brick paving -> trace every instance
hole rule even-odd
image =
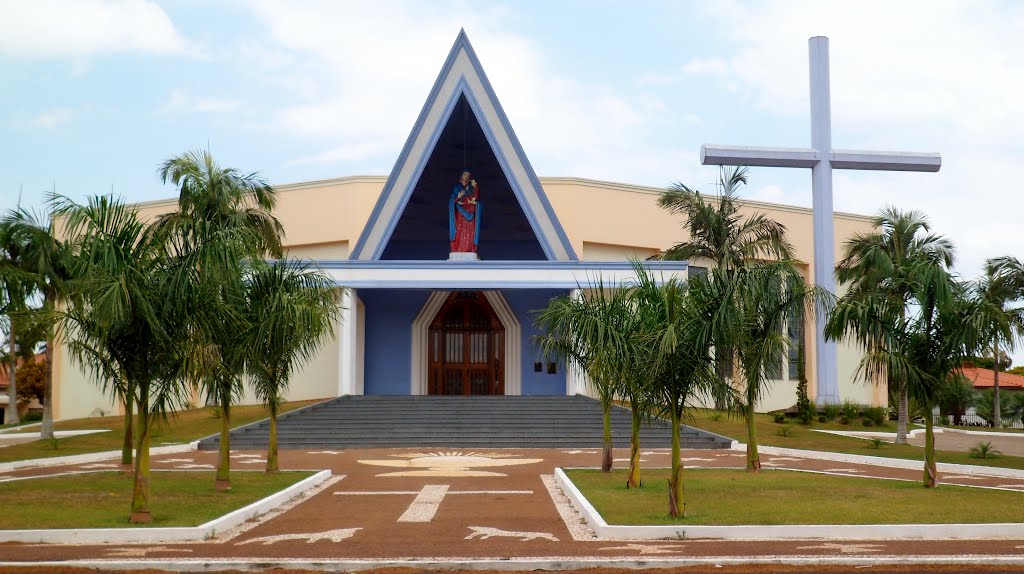
[[[558,467],[592,467],[600,456],[596,449],[517,449],[482,451],[447,449],[378,449],[370,450],[283,451],[281,457],[282,469],[331,469],[336,479],[316,493],[284,512],[214,540],[195,543],[76,545],[0,544],[0,563],[132,558],[154,565],[167,560],[203,561],[236,558],[260,561],[370,559],[566,559],[581,558],[655,560],[678,558],[700,558],[782,560],[797,557],[873,557],[912,556],[925,561],[932,557],[975,557],[980,565],[990,556],[1024,557],[1024,540],[850,541],[727,541],[705,540],[665,541],[598,541],[572,532],[559,513],[544,480]],[[920,471],[792,457],[764,457],[765,466],[824,471],[841,468],[844,474],[919,480]],[[744,461],[742,452],[717,450],[685,450],[688,467],[740,467]],[[155,456],[153,469],[213,468],[216,452],[196,452]],[[946,474],[943,483],[1007,488],[1024,492],[1024,479]],[[103,463],[20,470],[0,477],[28,477],[86,470],[104,470]],[[263,451],[233,452],[233,469],[262,470]],[[667,449],[644,450],[647,468],[668,466]],[[629,452],[617,449],[615,458],[625,459]]]

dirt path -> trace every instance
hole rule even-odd
[[[755,558],[775,560],[788,557],[975,556],[979,565],[992,555],[1024,556],[1024,540],[950,541],[725,541],[703,540],[669,541],[597,541],[577,532],[575,537],[559,514],[544,479],[558,467],[592,466],[599,460],[596,449],[542,450],[515,449],[477,452],[407,449],[289,452],[280,454],[283,469],[330,469],[341,478],[289,510],[228,538],[189,544],[95,545],[0,545],[0,562],[60,561],[74,559],[139,559],[156,566],[163,560],[250,559],[275,562],[282,559],[502,559],[515,558],[566,559],[585,557],[604,559],[702,558]],[[853,475],[919,479],[920,471],[787,457],[764,456],[765,466],[827,471]],[[154,469],[212,468],[217,453],[193,452],[155,457]],[[743,454],[731,451],[685,451],[687,466],[738,467],[743,464]],[[1024,491],[1024,480],[946,474],[944,482],[1009,488]],[[233,469],[262,469],[262,452],[235,452]],[[44,469],[27,469],[3,476],[30,476],[78,470],[90,465]],[[666,450],[643,451],[646,467],[666,466],[669,461]],[[624,459],[628,453],[616,450],[616,458]]]

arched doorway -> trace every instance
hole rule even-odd
[[[505,329],[494,310],[483,293],[458,291],[450,294],[430,324],[428,336],[428,393],[443,395],[504,395]]]

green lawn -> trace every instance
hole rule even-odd
[[[121,449],[123,438],[123,417],[95,417],[56,422],[55,430],[111,429],[107,432],[63,438],[52,441],[37,441],[18,444],[0,448],[0,462],[72,455]],[[166,423],[161,423],[154,429],[151,446],[157,446],[190,442],[219,432],[221,421],[215,416],[213,406],[174,413]],[[234,406],[231,413],[233,427],[245,425],[267,417],[267,411],[261,406]],[[282,413],[315,403],[321,400],[286,402],[281,408]],[[39,427],[35,427],[29,431],[37,431]]]
[[[0,529],[110,528],[131,526],[128,522],[132,493],[133,475],[104,471],[99,473],[17,481],[0,483]],[[312,475],[311,471],[274,473],[254,472],[235,472],[231,474],[232,490],[218,493],[214,488],[214,476],[212,472],[153,472],[151,507],[153,522],[149,526],[163,527],[176,526],[196,526],[268,496]]]
[[[823,423],[814,422],[806,426],[790,420],[783,424],[775,423],[770,415],[760,413],[757,417],[757,436],[759,445],[917,460],[923,460],[923,448],[911,445],[899,445],[884,443],[877,449],[869,448],[867,440],[815,431],[811,429],[859,431],[896,432],[896,426],[893,420],[882,426],[864,427],[859,419],[846,426],[836,421]],[[719,413],[711,410],[699,409],[692,412],[685,424],[732,438],[741,442],[746,442],[746,425],[742,418],[736,416],[713,420]],[[996,459],[972,459],[967,452],[937,451],[937,458],[939,462],[1024,469],[1024,457],[1003,456]],[[778,434],[779,428],[789,426],[792,436],[785,437]]]
[[[983,523],[1000,522],[1024,522],[1024,493],[944,485],[932,490],[923,488],[920,483],[766,469],[759,475],[731,469],[684,469],[684,498],[687,516],[678,520],[667,517],[667,469],[644,469],[642,488],[626,490],[626,470],[602,473],[598,470],[572,469],[565,472],[609,524],[636,525],[686,524],[695,525],[868,524],[943,523],[954,521]]]

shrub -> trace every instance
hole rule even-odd
[[[719,422],[724,421],[726,417],[724,414],[718,411],[713,411],[709,416],[710,421]]]
[[[38,410],[33,410],[28,412],[21,418],[21,422],[25,423],[32,422],[38,422],[42,420],[42,412]]]
[[[870,427],[874,426],[874,424],[872,420],[868,418],[865,418],[862,423],[864,427]]]
[[[991,442],[980,442],[975,447],[971,448],[970,455],[972,458],[989,459],[993,459],[997,458],[1002,454],[997,449],[993,448]]]
[[[773,419],[775,423],[784,423],[786,420],[786,415],[783,413],[776,413],[773,415]]]
[[[939,419],[939,425],[943,426],[947,426],[950,424],[950,420],[948,416],[942,415]]]
[[[840,405],[836,404],[829,403],[824,405],[823,410],[823,416],[829,421],[836,419],[840,414]]]
[[[866,447],[873,449],[880,449],[883,443],[883,440],[879,438],[872,438],[866,439],[867,443]]]
[[[857,417],[860,411],[859,405],[851,401],[847,400],[842,405],[840,409],[841,414],[848,419],[852,419]]]
[[[881,426],[885,423],[888,413],[887,407],[877,406],[875,407],[866,407],[864,410],[865,419],[877,426]]]
[[[819,423],[823,423],[827,422],[828,419],[823,415],[820,415],[817,420],[818,420]]]
[[[781,437],[792,437],[792,425],[786,425],[778,428],[776,434]]]
[[[850,419],[847,416],[843,415],[845,416],[841,416],[839,420],[840,424],[844,425],[848,425],[850,423]]]
[[[976,414],[987,422],[987,426],[994,426],[994,393],[992,389],[988,389],[977,393],[975,401]],[[1014,402],[1012,398],[1008,396],[1010,394],[1005,392],[1000,395],[1000,409],[1001,419],[1008,419],[1013,418]]]
[[[812,422],[815,412],[811,409],[806,409],[799,412],[799,419],[801,424],[808,425]]]

